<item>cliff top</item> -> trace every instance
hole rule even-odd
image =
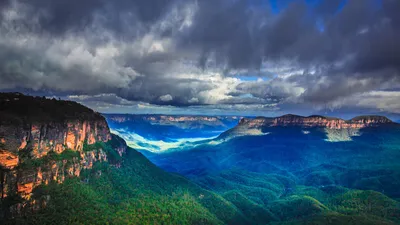
[[[376,115],[363,115],[355,117],[349,120],[345,120],[340,118],[332,117],[328,117],[319,115],[315,115],[307,116],[308,117],[292,114],[287,114],[277,117],[267,117],[259,116],[254,119],[267,120],[265,121],[277,119],[286,120],[313,119],[315,118],[329,120],[340,120],[350,122],[358,122],[368,120],[373,120],[378,121],[382,123],[393,123],[393,121],[388,118],[384,116]],[[243,121],[250,121],[253,119],[245,118],[244,117]]]
[[[68,120],[94,120],[103,119],[103,117],[98,113],[78,103],[72,101],[56,100],[55,98],[51,99],[43,97],[37,97],[29,96],[19,93],[0,93],[0,123],[14,123],[23,121],[28,122],[49,122],[53,121],[56,122]]]
[[[282,125],[286,126],[291,125],[321,126],[342,126],[334,124],[342,124],[345,126],[349,126],[353,125],[358,126],[372,124],[376,125],[383,124],[398,124],[384,116],[374,115],[370,115],[358,116],[348,120],[332,117],[328,117],[317,115],[312,115],[307,117],[291,114],[287,114],[282,116],[276,117],[257,117],[253,119],[244,118],[240,120],[239,125],[251,124],[252,127],[257,126]]]
[[[381,121],[383,123],[392,123],[393,121],[384,116],[374,115],[366,115],[362,116],[358,116],[351,119],[350,121],[361,121],[370,120]]]

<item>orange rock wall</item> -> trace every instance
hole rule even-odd
[[[37,123],[20,126],[0,126],[0,135],[1,139],[0,152],[0,166],[1,168],[0,185],[1,196],[5,197],[10,193],[19,193],[22,197],[29,198],[34,188],[43,183],[48,183],[51,181],[63,182],[66,176],[79,176],[81,170],[91,168],[96,161],[107,161],[107,156],[102,150],[89,152],[83,152],[83,146],[86,140],[89,145],[99,141],[104,142],[111,140],[111,135],[107,124],[105,120],[88,121],[75,121],[71,120],[63,123],[51,123],[43,124]],[[18,168],[20,161],[18,155],[25,148],[32,148],[31,156],[34,160],[47,155],[51,150],[59,154],[68,149],[80,152],[81,160],[74,159],[73,163],[67,163],[67,161],[56,162],[46,165],[42,165],[38,168],[26,170],[22,170]]]

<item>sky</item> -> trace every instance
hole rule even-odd
[[[120,0],[116,1],[100,0],[0,0],[0,91],[16,91],[28,94],[60,98],[80,102],[100,112],[113,113],[213,114],[274,116],[289,113],[304,115],[318,114],[348,117],[360,114],[383,114],[395,117],[400,114],[400,15],[400,1],[396,0]]]

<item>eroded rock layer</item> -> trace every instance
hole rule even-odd
[[[105,120],[101,115],[77,103],[57,100],[26,96],[18,93],[0,94],[0,190],[2,198],[16,194],[28,199],[31,195],[34,188],[41,184],[53,181],[61,182],[68,176],[79,176],[82,169],[92,168],[93,164],[98,161],[107,161],[107,155],[101,145],[88,151],[84,149],[85,146],[108,142],[111,140],[112,136]],[[127,149],[123,146],[117,150],[120,155]]]
[[[377,116],[373,115],[369,116],[362,116],[356,117],[350,120],[345,120],[338,118],[319,116],[313,116],[305,117],[290,114],[275,118],[259,117],[252,119],[242,118],[237,126],[220,135],[220,138],[224,139],[238,136],[249,135],[263,135],[269,133],[262,131],[267,128],[278,127],[300,127],[304,129],[311,128],[323,128],[327,134],[327,139],[332,140],[330,141],[350,140],[352,136],[358,135],[359,130],[363,128],[380,126],[383,125],[395,125],[396,123],[383,116]],[[309,131],[304,131],[305,135]]]
[[[277,126],[291,126],[314,127],[321,127],[333,129],[356,128],[363,128],[371,126],[375,126],[381,124],[389,124],[393,123],[391,120],[383,116],[362,116],[356,117],[350,120],[344,120],[339,118],[335,118],[319,116],[313,116],[305,117],[294,115],[286,115],[274,118],[258,117],[254,119],[242,119],[239,123],[239,125],[244,126],[251,128],[256,128],[268,126],[270,127]]]

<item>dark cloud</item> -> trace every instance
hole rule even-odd
[[[380,29],[377,31],[372,33],[365,38],[361,39],[361,45],[360,50],[356,53],[358,54],[355,60],[354,59],[353,71],[362,73],[372,71],[382,70],[390,68],[400,70],[400,42],[398,41],[400,37],[400,31],[394,29],[388,25],[385,25],[385,27]],[[381,76],[391,75],[387,73],[382,73]],[[396,73],[391,73],[394,75]]]
[[[0,26],[0,89],[19,89],[57,93],[68,93],[98,96],[108,100],[110,94],[126,100],[161,105],[185,106],[229,105],[296,104],[325,105],[368,92],[385,90],[399,86],[400,58],[400,0],[332,0],[310,1],[296,0],[274,1],[253,0],[189,0],[123,0],[117,1],[95,0],[0,0],[1,21]],[[268,80],[252,81],[236,79],[238,73],[242,76],[260,76]]]
[[[264,15],[260,15],[257,9],[247,8],[249,1],[242,1],[244,0],[234,1],[225,0],[219,1],[206,0],[204,1],[199,1],[199,8],[194,19],[195,23],[182,35],[180,44],[184,47],[193,46],[200,49],[200,64],[205,68],[207,60],[210,56],[214,57],[215,63],[233,68],[258,68],[261,66],[262,56],[261,49],[259,48],[262,43],[260,39],[260,34],[263,30],[260,26],[263,20]]]
[[[62,35],[70,31],[78,32],[87,27],[94,26],[93,22],[101,23],[101,25],[121,36],[132,37],[133,33],[129,32],[134,25],[135,29],[140,29],[143,24],[151,26],[152,23],[159,19],[167,12],[171,9],[171,5],[177,4],[181,0],[168,1],[170,0],[154,0],[150,1],[146,0],[121,0],[117,1],[97,0],[59,0],[55,1],[51,0],[0,0],[0,10],[16,4],[23,4],[29,9],[26,13],[31,17],[37,17],[39,23],[39,27],[33,26],[29,22],[25,25],[31,29],[35,29],[40,28],[40,32],[47,32],[53,34]],[[130,26],[129,30],[126,26]]]

